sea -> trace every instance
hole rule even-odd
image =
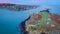
[[[38,5],[40,6],[34,9],[22,11],[16,11],[10,10],[3,8],[5,9],[0,8],[0,34],[22,34],[21,28],[20,24],[21,26],[22,21],[23,21],[28,18],[31,14],[39,12],[43,10],[49,9],[50,13],[57,14],[59,14],[60,16],[60,5]]]

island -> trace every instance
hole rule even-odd
[[[56,14],[50,13],[48,9],[47,10],[43,10],[37,13],[35,13],[31,14],[28,18],[21,23],[21,25],[22,27],[21,26],[23,34],[55,34],[53,33],[58,34],[60,34],[60,14]]]

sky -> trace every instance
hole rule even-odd
[[[2,2],[6,2],[10,3],[8,2],[12,3],[23,4],[35,5],[45,4],[46,6],[46,4],[50,5],[48,4],[52,5],[56,5],[55,4],[59,5],[60,4],[60,0],[0,0],[0,4]]]

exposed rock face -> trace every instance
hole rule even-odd
[[[26,21],[30,19],[30,15],[26,20],[21,23],[21,26],[23,34],[27,34],[29,32],[27,31],[26,30],[26,26],[25,28],[26,24],[25,25]]]

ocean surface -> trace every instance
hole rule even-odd
[[[21,22],[28,18],[30,14],[36,13],[42,10],[49,9],[50,13],[56,14],[60,14],[60,5],[39,5],[41,6],[35,9],[22,11],[14,11],[6,9],[4,9],[0,8],[0,34],[20,34],[18,33],[22,34],[21,29],[19,29],[20,26],[19,25]]]

